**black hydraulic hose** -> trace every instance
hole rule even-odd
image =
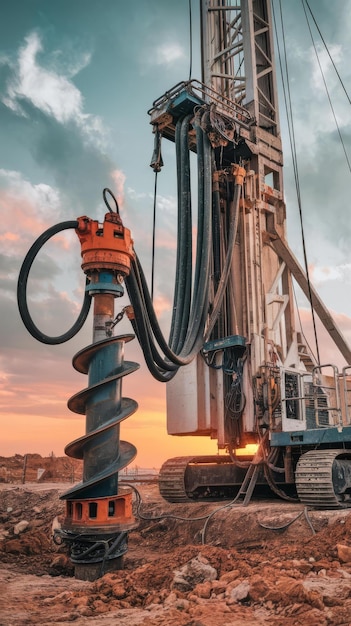
[[[157,355],[156,355],[151,343],[151,339],[141,306],[139,309],[140,301],[140,296],[133,272],[131,272],[126,283],[128,294],[134,309],[135,316],[134,320],[131,320],[132,326],[142,349],[146,364],[150,372],[155,379],[161,382],[166,382],[174,376],[177,370],[171,371],[167,371],[158,366],[156,362]]]
[[[137,331],[137,335],[142,347],[152,355],[156,365],[165,370],[171,371],[177,369],[176,364],[164,359],[159,353],[155,345],[153,337],[153,325],[150,321],[149,310],[152,306],[151,298],[148,290],[145,284],[145,278],[143,274],[143,280],[139,274],[139,269],[141,269],[136,262],[133,261],[130,274],[125,282],[130,300],[133,306]],[[157,340],[161,349],[166,348],[173,362],[174,353],[169,348],[165,340],[159,327],[158,328]],[[184,364],[180,362],[178,365]]]
[[[210,270],[211,236],[212,214],[212,196],[211,189],[212,185],[211,176],[211,147],[207,135],[204,134],[201,128],[197,124],[196,132],[199,139],[197,148],[201,148],[198,153],[199,203],[199,210],[197,248],[197,253],[194,282],[194,293],[190,316],[190,322],[184,348],[190,344],[193,344],[199,332],[204,314],[208,312],[208,301]]]
[[[188,326],[192,293],[192,217],[191,194],[190,169],[190,155],[188,134],[189,128],[189,121],[186,117],[182,125],[181,150],[183,165],[181,173],[181,211],[186,229],[185,243],[183,253],[184,259],[183,263],[184,267],[183,274],[183,279],[181,284],[182,298],[182,305],[179,313],[180,323],[177,329],[177,336],[172,346],[176,353],[179,353],[184,343]],[[177,306],[176,301],[173,305]]]
[[[173,351],[178,352],[178,346],[182,341],[185,334],[184,327],[184,318],[186,321],[189,315],[191,293],[192,271],[192,223],[190,177],[190,162],[188,140],[189,123],[192,115],[188,115],[177,122],[176,133],[177,177],[178,201],[177,257],[172,319],[169,344]]]
[[[174,369],[174,365],[184,365],[190,362],[201,347],[208,306],[208,293],[210,258],[211,214],[211,150],[209,142],[206,143],[206,157],[204,145],[204,135],[199,123],[197,129],[197,140],[199,189],[198,228],[197,253],[193,301],[189,320],[190,291],[191,273],[187,272],[187,281],[183,280],[183,289],[179,290],[179,301],[177,302],[177,288],[175,292],[175,305],[179,312],[173,314],[173,337],[166,343],[155,314],[144,275],[138,259],[132,265],[131,275],[126,279],[127,290],[135,311],[137,334],[147,355],[148,363],[153,355],[155,365],[169,371]],[[188,221],[190,215],[189,204],[189,173],[183,174],[179,178],[180,191],[179,196],[180,211],[184,218],[179,222],[178,245],[185,255],[184,241],[189,248],[191,242],[191,232],[190,225],[185,229],[180,226]],[[186,117],[177,129],[177,140],[181,154],[181,161],[188,162],[189,155],[188,142],[188,120]],[[186,264],[179,264],[177,273],[178,283],[186,268]],[[161,358],[155,347],[154,337],[166,358]],[[171,349],[177,339],[176,348]],[[187,314],[182,314],[185,307]],[[140,314],[141,309],[147,314]],[[205,188],[204,177],[206,181],[206,193]],[[189,264],[190,253],[187,257]],[[178,168],[182,170],[180,163]]]
[[[157,342],[165,357],[178,366],[184,364],[182,360],[177,358],[177,355],[172,351],[163,335],[162,331],[159,325],[148,289],[146,279],[141,265],[137,256],[136,261],[132,263],[132,272],[137,279],[138,288],[142,296],[143,302],[147,313],[150,326]],[[125,282],[129,284],[129,279]],[[170,370],[175,368],[170,366]]]
[[[183,264],[183,268],[187,268],[186,281],[183,282],[183,288],[179,290],[179,298],[175,297],[173,309],[174,313],[174,324],[172,328],[173,333],[170,337],[170,346],[176,354],[186,357],[193,352],[193,345],[198,343],[198,335],[203,319],[203,310],[207,312],[210,257],[211,215],[211,149],[210,144],[201,127],[201,117],[198,113],[193,124],[196,129],[198,172],[198,219],[195,273],[194,281],[193,294],[191,299],[191,222],[187,229],[188,238],[186,244],[188,250],[184,250],[183,242],[178,239],[178,249],[187,261],[188,265]],[[187,129],[183,123],[182,129],[187,130],[180,135],[181,151],[181,161],[186,164],[186,170],[189,164],[189,153]],[[190,181],[182,174],[177,182],[181,187],[179,198],[182,214],[184,209],[183,200],[190,192]],[[182,165],[178,166],[183,173]],[[190,210],[186,216],[191,215]],[[177,325],[179,320],[181,326]],[[187,222],[183,219],[183,223]]]
[[[180,182],[181,160],[180,146],[181,124],[181,119],[179,119],[176,124],[175,135],[176,160],[177,180],[177,204],[178,210],[177,233],[177,255],[176,264],[175,281],[173,299],[173,304],[178,303],[179,291],[179,283],[180,261],[180,248],[181,242],[180,242],[182,231],[179,212],[180,204]],[[178,310],[175,306],[173,306],[170,330],[170,344],[173,348],[173,339],[175,332]]]
[[[220,238],[220,194],[217,188],[213,193],[213,219],[212,217],[213,238],[212,249],[213,257],[214,289],[217,290],[219,282],[220,276],[220,244],[219,246]]]
[[[180,366],[188,364],[200,350],[203,340],[203,330],[208,312],[204,310],[202,315],[198,333],[191,347],[191,352],[181,357],[172,352],[163,336],[158,324],[146,283],[141,267],[138,267],[138,261],[133,261],[130,274],[125,280],[127,291],[134,310],[135,319],[131,321],[135,333],[142,348],[146,363],[152,375],[158,380],[162,382],[166,382],[174,376]],[[168,358],[163,359],[156,348],[154,341],[152,331],[154,327],[155,331],[155,336],[160,347]]]
[[[198,321],[197,328],[197,335],[195,327],[193,331],[191,337],[191,342],[189,350],[187,353],[189,362],[199,353],[204,341],[204,330],[208,312],[206,307],[199,311]],[[185,351],[183,350],[180,356],[182,356]]]
[[[127,291],[134,310],[134,320],[132,320],[133,329],[135,330],[138,340],[142,348],[146,363],[150,371],[154,377],[162,382],[169,379],[169,373],[174,372],[178,369],[174,364],[170,363],[161,356],[156,348],[148,317],[146,311],[145,304],[142,291],[135,272],[135,267],[132,267],[130,274],[126,282]]]
[[[203,331],[208,311],[204,310],[204,317],[199,329],[200,340],[198,336],[194,341],[194,345],[190,346],[191,350],[190,353],[184,352],[180,353],[172,351],[162,333],[154,310],[153,305],[148,289],[146,279],[141,266],[137,257],[136,262],[137,266],[135,271],[138,275],[138,280],[147,312],[150,325],[155,338],[160,348],[163,352],[167,360],[167,368],[172,369],[168,361],[169,361],[178,366],[186,365],[193,359],[194,351],[198,352],[202,344],[203,336]],[[196,343],[196,349],[194,346]]]
[[[208,139],[200,126],[199,121],[195,121],[197,140],[199,194],[198,201],[198,229],[196,253],[196,262],[194,284],[194,290],[185,340],[177,346],[177,353],[180,357],[190,361],[200,349],[202,342],[205,322],[208,310],[208,298],[209,286],[211,239],[212,205],[211,192],[211,147]]]
[[[197,157],[198,181],[198,207],[197,230],[196,255],[193,290],[186,327],[182,336],[182,343],[178,342],[177,349],[177,353],[189,351],[188,345],[192,346],[198,333],[199,323],[198,315],[200,311],[198,307],[199,282],[204,256],[204,226],[205,222],[204,215],[204,153],[203,132],[195,118],[194,125],[196,129]]]
[[[206,340],[208,340],[216,322],[219,314],[229,277],[230,273],[238,224],[239,212],[239,206],[241,191],[241,185],[237,184],[236,183],[234,191],[234,197],[230,209],[230,225],[229,230],[227,252],[225,261],[217,292],[214,299],[213,308],[206,333]]]
[[[54,345],[66,342],[78,333],[85,321],[89,312],[91,301],[91,297],[85,290],[85,295],[80,313],[76,321],[69,331],[59,336],[53,337],[47,335],[40,331],[34,323],[30,315],[27,303],[27,283],[30,270],[33,263],[38,253],[44,244],[53,236],[61,231],[78,227],[78,220],[63,222],[51,227],[38,238],[31,247],[26,256],[22,265],[19,275],[17,289],[17,299],[19,311],[24,325],[32,336],[39,341],[46,344]]]
[[[198,205],[198,226],[194,286],[192,291],[192,258],[191,254],[192,242],[192,228],[190,190],[190,164],[188,140],[188,133],[190,116],[187,116],[177,124],[176,132],[178,186],[178,234],[176,279],[170,337],[168,343],[164,337],[158,322],[143,271],[137,256],[132,262],[131,271],[125,282],[130,301],[133,307],[135,317],[131,324],[142,348],[146,363],[152,375],[162,383],[172,379],[179,367],[188,364],[201,349],[208,312],[208,301],[211,251],[212,202],[211,189],[212,153],[209,140],[202,130],[199,116],[196,125],[199,194]]]
[[[192,353],[181,358],[170,349],[163,335],[158,323],[147,287],[145,278],[140,267],[137,266],[137,263],[133,262],[130,274],[125,281],[128,294],[134,310],[135,318],[133,325],[135,331],[151,373],[155,371],[155,367],[159,367],[157,378],[159,380],[169,380],[169,375],[160,378],[160,369],[175,374],[179,366],[188,364],[192,359],[195,354]],[[168,358],[165,359],[160,356],[153,340],[153,333],[161,349]],[[152,368],[148,365],[152,362]]]
[[[222,247],[221,242],[221,235],[222,231],[221,224],[221,212],[220,199],[219,182],[218,180],[216,187],[213,191],[213,206],[212,227],[213,231],[212,242],[212,258],[213,258],[211,295],[210,299],[211,303],[210,312],[212,311],[213,305],[213,300],[217,291],[220,280],[221,272]],[[218,319],[214,328],[216,334],[212,337],[223,337],[225,333],[221,320]]]
[[[197,114],[195,118],[194,124],[196,131],[197,153],[197,167],[198,189],[198,211],[197,234],[197,251],[194,278],[194,291],[197,291],[201,269],[201,263],[203,259],[201,252],[202,250],[204,231],[204,211],[205,203],[204,180],[204,134],[200,125],[200,120]]]

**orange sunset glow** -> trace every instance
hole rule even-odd
[[[15,454],[36,453],[46,456],[53,452],[58,456],[63,455],[65,446],[71,441],[82,436],[85,431],[85,417],[68,411],[67,399],[86,385],[87,379],[72,368],[69,350],[65,348],[51,347],[50,351],[65,352],[56,360],[48,353],[49,347],[40,346],[33,361],[33,376],[27,373],[12,377],[3,371],[0,376],[0,398],[3,427],[1,445],[1,455],[8,456]],[[206,437],[181,437],[167,435],[166,416],[165,385],[154,380],[148,372],[143,362],[140,370],[124,379],[122,395],[131,397],[138,402],[139,407],[136,413],[120,424],[120,438],[129,441],[137,447],[138,453],[131,466],[159,468],[165,460],[173,456],[197,454],[217,454],[217,443]],[[333,345],[323,328],[318,328],[323,362],[336,361],[340,368],[344,365],[342,357],[338,359]],[[303,309],[299,314],[313,346],[312,326],[309,312]],[[126,359],[131,358],[142,362],[136,342],[126,345]],[[336,320],[347,336],[351,335],[351,321],[345,316],[336,316]],[[13,359],[20,358],[14,354]]]
[[[85,431],[85,418],[71,413],[67,408],[65,398],[61,397],[63,390],[52,385],[49,392],[47,388],[43,396],[38,385],[37,391],[31,394],[31,405],[24,407],[17,404],[13,411],[2,410],[2,418],[5,425],[2,436],[1,456],[10,456],[14,454],[37,453],[47,457],[52,451],[57,456],[63,455],[65,446],[71,441],[82,436]],[[137,412],[121,425],[121,438],[130,441],[137,447],[138,453],[130,467],[159,468],[166,459],[173,456],[197,454],[217,454],[217,443],[206,438],[173,437],[166,434],[166,412],[165,401],[161,393],[153,399],[149,397],[145,403],[142,397],[138,398],[139,408]],[[2,406],[13,402],[13,394],[2,390],[0,398]],[[45,412],[49,406],[56,415],[46,416]],[[149,408],[150,403],[155,408]]]

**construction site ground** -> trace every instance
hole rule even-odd
[[[159,496],[157,482],[133,483],[143,497],[138,528],[129,533],[129,548],[125,558],[124,569],[106,574],[94,582],[76,580],[65,546],[57,546],[52,539],[53,529],[63,521],[64,503],[58,496],[70,487],[73,477],[79,480],[79,466],[73,468],[65,459],[43,459],[37,455],[32,459],[23,484],[23,457],[17,456],[10,459],[0,458],[0,568],[0,626],[49,625],[61,626],[73,623],[78,626],[255,626],[351,626],[351,517],[348,510],[330,511],[305,510],[302,504],[255,496],[247,507],[226,502],[168,504]],[[38,482],[38,468],[45,469]]]

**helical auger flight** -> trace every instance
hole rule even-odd
[[[68,542],[76,578],[94,580],[107,571],[120,568],[127,548],[128,531],[136,525],[132,510],[132,490],[118,484],[118,473],[136,457],[136,447],[128,442],[120,440],[120,422],[136,412],[137,404],[133,399],[122,397],[122,378],[140,368],[138,363],[124,361],[124,344],[133,339],[134,335],[113,336],[115,324],[114,305],[115,299],[124,293],[122,282],[129,273],[134,254],[130,231],[122,225],[117,202],[110,189],[104,189],[103,195],[108,211],[102,224],[85,216],[51,227],[37,239],[28,252],[20,271],[17,291],[19,311],[26,328],[35,339],[47,344],[58,344],[69,340],[81,329],[88,315],[93,299],[93,340],[91,344],[76,354],[73,359],[73,366],[77,371],[88,375],[88,387],[68,399],[68,406],[73,412],[86,415],[86,434],[67,445],[65,451],[68,456],[83,460],[83,480],[61,496],[66,502],[65,518],[62,527],[56,534],[56,541]],[[85,294],[81,311],[75,323],[69,331],[57,337],[47,336],[37,328],[30,315],[27,303],[27,285],[30,269],[38,253],[44,244],[58,232],[74,228],[81,244],[82,268],[86,276]],[[116,203],[116,210],[112,210],[107,200],[108,192]]]

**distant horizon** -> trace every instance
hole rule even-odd
[[[16,457],[20,457],[23,459],[27,456],[34,456],[39,457],[43,459],[49,459],[51,458],[56,459],[60,459],[64,458],[68,460],[73,460],[66,455],[57,455],[52,453],[48,455],[43,455],[39,453],[33,453],[29,452],[24,454],[17,453],[7,456],[0,454],[0,463],[2,459],[10,459]],[[159,471],[161,467],[142,467],[137,464],[129,465],[118,472],[119,474],[123,474],[136,473],[148,471]],[[74,462],[78,463],[81,461],[74,458]]]

